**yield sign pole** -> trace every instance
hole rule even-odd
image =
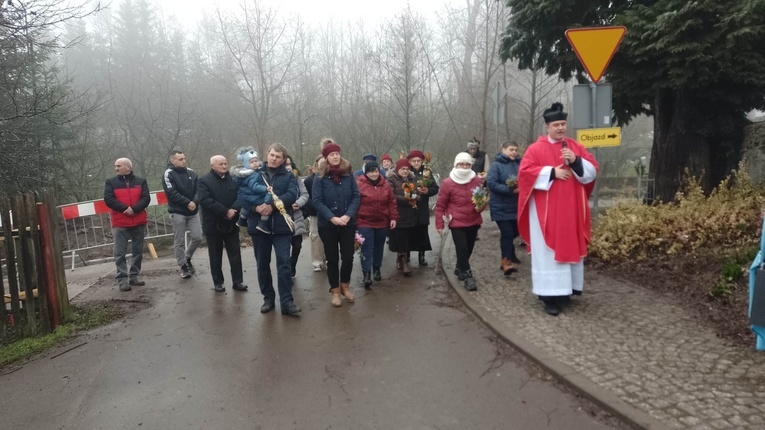
[[[626,32],[626,27],[622,26],[580,28],[566,30],[565,35],[592,81],[590,85],[592,93],[591,120],[591,128],[597,127],[597,84],[601,79],[623,38]],[[599,183],[596,181],[594,193],[595,218],[597,217],[599,202]],[[595,151],[597,158],[597,147]]]

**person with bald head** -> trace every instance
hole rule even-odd
[[[133,286],[142,286],[146,283],[139,278],[141,270],[143,245],[147,218],[145,210],[150,202],[150,197],[147,183],[144,179],[133,174],[132,163],[128,158],[120,158],[115,161],[114,167],[117,175],[106,180],[104,194],[104,202],[109,209],[114,243],[113,248],[114,259],[117,270],[116,277],[120,291],[130,291]],[[128,241],[132,242],[131,253],[131,265],[128,271],[126,256]]]
[[[202,214],[202,229],[207,241],[211,275],[213,280],[214,290],[218,292],[225,292],[222,264],[224,246],[230,264],[232,283],[232,289],[239,291],[247,291],[247,285],[243,284],[243,274],[240,248],[239,229],[237,225],[241,204],[237,198],[238,185],[230,175],[226,158],[221,155],[216,155],[210,158],[211,171],[199,179],[198,188],[198,196]]]

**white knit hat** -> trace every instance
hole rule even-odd
[[[459,163],[468,163],[472,164],[474,160],[473,158],[469,153],[465,152],[459,152],[455,158],[454,163],[454,168],[455,166],[456,168]]]

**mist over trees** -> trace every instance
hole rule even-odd
[[[447,173],[457,152],[465,150],[466,142],[476,136],[489,154],[497,151],[497,141],[513,140],[525,146],[542,131],[541,111],[555,100],[569,101],[570,86],[539,71],[521,71],[512,63],[503,64],[497,55],[510,10],[495,0],[469,0],[459,7],[445,7],[435,16],[424,17],[407,8],[375,28],[360,22],[332,22],[317,26],[273,8],[274,1],[246,0],[210,12],[193,28],[184,28],[148,0],[121,0],[104,9],[84,9],[60,15],[57,25],[23,26],[35,11],[41,11],[56,0],[2,1],[0,20],[0,188],[5,192],[55,187],[61,203],[100,198],[104,178],[113,174],[113,160],[124,156],[133,160],[135,172],[148,178],[151,189],[157,189],[170,149],[182,148],[195,171],[205,172],[211,155],[225,154],[231,163],[237,147],[254,146],[260,153],[272,142],[284,143],[302,172],[316,158],[321,137],[334,137],[343,148],[343,155],[357,166],[366,152],[398,154],[415,148],[432,152],[434,171]],[[508,90],[505,122],[497,128],[492,121],[494,106],[489,94],[500,81]]]

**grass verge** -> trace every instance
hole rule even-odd
[[[58,327],[53,333],[35,337],[19,339],[0,346],[0,367],[10,364],[22,359],[28,358],[66,341],[78,332],[90,329],[107,324],[123,316],[124,312],[120,308],[104,303],[80,307],[71,306],[72,312],[67,316],[65,324]]]

